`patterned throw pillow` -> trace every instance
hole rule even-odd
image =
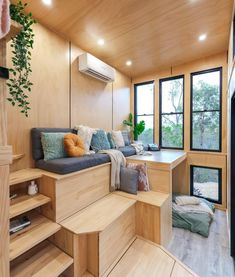
[[[121,167],[120,174],[120,190],[129,193],[137,195],[138,185],[138,180],[139,172],[136,170],[131,168]]]
[[[107,136],[110,146],[111,149],[115,149],[116,147],[115,143],[110,132],[109,134],[108,132]]]
[[[97,153],[100,150],[106,150],[111,148],[106,134],[104,130],[97,130],[95,134],[93,134],[91,142],[91,146],[92,150],[96,151]]]
[[[122,134],[122,132],[120,131],[112,131],[112,133],[111,131],[112,137],[114,141],[117,148],[122,147],[126,146],[125,145],[124,140]]]
[[[124,140],[125,146],[129,146],[131,144],[130,133],[128,130],[124,130],[120,132],[122,132],[122,135]]]
[[[84,143],[85,151],[86,154],[88,154],[90,150],[90,147],[93,134],[97,133],[96,132],[96,130],[87,126],[79,125],[77,126],[75,126],[74,129],[77,130],[77,134],[80,136]]]
[[[41,141],[44,154],[44,159],[45,161],[50,160],[61,158],[63,158],[67,156],[64,146],[64,136],[67,134],[65,133],[41,133]]]
[[[128,163],[126,168],[131,168],[139,171],[138,184],[138,190],[141,191],[149,191],[150,189],[148,177],[147,172],[147,165],[145,164]]]

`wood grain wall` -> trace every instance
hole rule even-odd
[[[139,78],[133,79],[133,83],[131,95],[131,109],[133,112],[134,102],[134,84],[152,80],[156,81],[155,82],[155,142],[159,144],[159,79],[183,74],[185,78],[185,92],[184,110],[185,114],[184,119],[184,149],[188,154],[188,162],[183,164],[179,170],[174,172],[175,190],[182,193],[189,193],[190,189],[189,184],[190,175],[189,172],[191,164],[206,166],[215,166],[214,163],[220,168],[222,168],[222,205],[219,206],[224,209],[226,208],[227,197],[226,195],[227,187],[226,183],[227,175],[226,171],[227,171],[226,159],[227,153],[227,80],[228,76],[227,69],[227,53],[221,53],[216,55],[198,60],[193,62],[174,67]],[[222,153],[215,153],[194,151],[190,151],[190,73],[217,67],[223,66],[222,95]]]
[[[130,79],[117,71],[117,80],[112,84],[108,84],[82,74],[78,71],[77,58],[83,51],[78,47],[70,43],[53,32],[37,23],[34,28],[35,34],[35,41],[34,48],[32,52],[32,81],[34,84],[30,97],[31,109],[29,118],[24,117],[17,108],[13,108],[9,103],[7,104],[8,118],[8,132],[9,142],[13,147],[13,154],[23,153],[24,157],[14,163],[11,167],[12,171],[23,168],[33,166],[33,162],[31,156],[30,129],[34,127],[72,127],[76,124],[86,124],[93,127],[104,128],[105,130],[118,129],[122,120],[126,118],[130,110],[130,93],[131,83]],[[7,54],[8,58],[8,66],[11,65],[10,45],[8,44]]]

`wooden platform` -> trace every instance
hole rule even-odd
[[[83,234],[87,233],[100,232],[102,231],[119,217],[125,211],[136,203],[136,200],[131,199],[114,194],[110,194],[94,203],[60,223],[62,226],[75,234]]]
[[[36,212],[32,212],[28,214],[29,218],[31,221],[31,225],[28,227],[17,233],[12,235],[10,239],[10,261],[16,258],[30,249],[41,242],[49,237],[61,229],[60,225],[56,223],[55,223],[41,215]]]
[[[172,236],[172,217],[171,198],[170,194],[152,191],[143,192],[145,191],[138,191],[137,195],[130,194],[125,192],[117,191],[116,190],[115,194],[132,199],[137,200],[136,207],[136,234],[147,239],[164,246],[167,246]]]
[[[52,244],[46,241],[43,248],[28,259],[21,263],[14,265],[11,269],[11,277],[25,277],[29,276],[40,277],[52,277],[59,276],[63,272],[73,263],[73,259]]]
[[[149,165],[154,163],[155,168],[164,170],[163,169],[167,170],[175,168],[175,167],[187,158],[187,153],[182,151],[178,151],[170,150],[172,151],[166,150],[162,150],[160,151],[152,152],[151,151],[152,155],[136,155],[128,157],[127,161],[135,160],[133,161],[145,162]]]
[[[173,171],[178,170],[178,166],[185,162],[187,157],[187,153],[180,151],[170,150],[172,151],[166,150],[160,150],[162,151],[152,152],[152,156],[135,155],[127,158],[127,162],[134,163],[141,163],[147,165],[148,176],[150,185],[152,191],[155,191],[165,193],[172,194],[172,181]]]
[[[109,275],[111,277],[129,276],[140,277],[146,276],[151,277],[189,277],[198,276],[192,272],[192,271],[182,264],[166,251],[161,247],[157,245],[139,238],[137,238],[114,268]]]
[[[148,192],[142,191],[138,191],[137,195],[132,194],[120,191],[115,191],[114,193],[121,196],[125,197],[148,204],[156,206],[161,207],[169,197],[171,195],[164,193],[152,191],[146,191]]]

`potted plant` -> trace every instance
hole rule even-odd
[[[10,101],[13,106],[17,105],[25,116],[28,117],[28,111],[30,110],[29,95],[31,91],[33,84],[30,80],[30,76],[32,72],[31,65],[31,51],[33,48],[34,39],[34,35],[32,27],[36,22],[33,18],[32,13],[25,13],[25,8],[27,4],[20,1],[16,4],[10,4],[10,13],[11,19],[15,21],[21,25],[22,29],[12,40],[10,45],[12,49],[12,66],[9,70],[11,77],[8,81],[9,94],[8,101]]]
[[[145,128],[145,121],[142,120],[138,123],[134,124],[133,120],[133,116],[131,112],[128,117],[128,120],[124,120],[123,123],[124,125],[129,126],[130,130],[133,134],[134,142],[137,142],[138,140],[138,136],[140,135],[144,132]]]

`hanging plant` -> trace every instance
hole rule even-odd
[[[13,38],[11,42],[12,54],[12,59],[13,67],[9,69],[11,76],[7,84],[9,88],[10,97],[8,99],[13,106],[18,105],[22,113],[28,118],[28,111],[30,110],[28,98],[28,94],[31,92],[31,88],[33,84],[29,78],[32,71],[31,68],[31,49],[33,49],[34,38],[34,34],[31,26],[37,22],[32,18],[32,13],[25,14],[24,10],[28,3],[23,4],[20,0],[16,5],[10,5],[10,11],[11,19],[17,22],[22,26],[22,31]]]

